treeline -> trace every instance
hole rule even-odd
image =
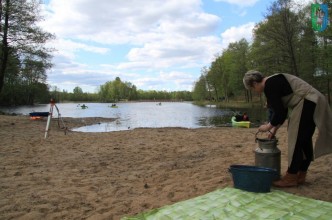
[[[55,90],[50,93],[52,97],[58,101],[56,102],[77,101],[104,102],[106,103],[124,101],[145,101],[149,100],[154,101],[192,101],[192,97],[191,92],[187,91],[174,91],[170,92],[166,91],[162,91],[148,90],[150,91],[137,90],[136,86],[129,82],[124,82],[117,76],[114,81],[110,81],[100,86],[98,93],[88,93],[84,92],[79,86],[75,88],[71,94],[65,91],[61,92]]]
[[[277,73],[289,73],[298,76],[308,82],[328,97],[329,103],[331,99],[332,47],[332,27],[328,26],[326,30],[320,32],[313,29],[312,25],[314,17],[319,13],[313,10],[309,4],[303,8],[289,0],[278,0],[271,4],[266,13],[265,19],[256,25],[253,31],[253,42],[250,44],[244,39],[231,44],[216,57],[209,67],[203,67],[201,70],[201,76],[195,83],[193,91],[193,100],[218,100],[228,101],[233,98],[240,99],[245,102],[252,102],[254,96],[249,91],[245,90],[242,80],[245,73],[252,68],[260,71],[267,76]],[[332,6],[331,1],[322,1],[329,5],[329,15],[331,15]]]

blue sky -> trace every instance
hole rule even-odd
[[[183,90],[192,91],[193,85],[199,78],[203,67],[209,67],[217,54],[221,54],[223,49],[227,48],[228,44],[244,38],[251,42],[253,26],[264,19],[263,15],[273,0],[134,0],[44,0],[43,9],[44,21],[40,24],[42,28],[56,36],[55,40],[48,44],[55,49],[53,60],[54,67],[48,71],[48,83],[52,88],[56,87],[60,91],[65,90],[71,93],[77,85],[85,92],[97,92],[100,85],[119,77],[124,81],[136,85],[137,89],[148,90],[178,91]]]

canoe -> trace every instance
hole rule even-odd
[[[30,119],[35,120],[42,119],[44,117],[48,117],[49,113],[50,112],[33,112],[29,113],[30,117]]]
[[[234,115],[231,119],[232,125],[234,127],[238,127],[249,128],[250,126],[250,121],[236,121]]]
[[[50,112],[33,112],[29,113],[30,117],[48,117],[49,113]]]

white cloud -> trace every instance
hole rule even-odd
[[[175,67],[185,68],[198,67],[210,62],[213,58],[216,53],[220,52],[221,48],[220,40],[216,37],[209,37],[191,38],[178,36],[176,39],[172,39],[166,38],[159,41],[148,43],[141,47],[132,48],[128,54],[128,62],[119,64],[120,69],[150,68],[155,69]]]
[[[254,23],[249,23],[245,25],[229,28],[218,37],[222,24],[219,16],[203,11],[203,0],[125,0],[100,0],[96,1],[84,0],[51,0],[49,5],[45,6],[46,19],[41,26],[47,31],[56,34],[57,38],[51,45],[58,50],[54,55],[54,61],[55,65],[49,75],[49,83],[68,88],[78,86],[89,89],[89,91],[119,76],[123,81],[128,81],[136,85],[140,89],[160,89],[167,88],[191,90],[192,84],[199,76],[199,72],[202,67],[210,64],[218,53],[230,43],[245,38],[249,41]],[[244,10],[258,1],[226,1]],[[89,66],[83,58],[84,54],[89,56]]]
[[[217,2],[225,2],[231,4],[238,5],[236,6],[246,7],[255,5],[259,0],[214,0]]]
[[[244,38],[249,42],[253,41],[252,40],[252,31],[255,25],[254,21],[249,23],[245,24],[238,27],[232,27],[228,29],[221,34],[223,48],[228,48],[226,47],[230,44],[228,43],[233,43],[238,41]]]
[[[198,0],[189,0],[179,1],[175,0],[165,1],[161,0],[123,1],[117,1],[99,0],[97,5],[93,2],[85,0],[52,0],[47,19],[43,24],[43,27],[51,32],[55,31],[59,40],[56,47],[64,50],[67,56],[72,55],[77,50],[82,50],[100,53],[107,53],[107,48],[88,47],[82,43],[75,43],[74,40],[82,42],[96,42],[105,45],[110,45],[130,43],[132,45],[136,45],[143,46],[134,48],[132,53],[139,48],[153,50],[148,55],[157,56],[153,52],[159,43],[157,50],[167,56],[170,51],[167,47],[171,45],[182,48],[188,47],[187,52],[192,45],[188,45],[188,41],[195,43],[203,39],[218,27],[220,20],[217,16],[203,12],[200,7],[201,2]],[[133,55],[129,54],[129,58]]]
[[[55,53],[62,56],[73,59],[78,51],[83,51],[90,52],[98,54],[106,54],[109,50],[108,48],[104,47],[100,47],[92,46],[86,43],[82,43],[76,42],[72,40],[66,39],[58,38],[48,43],[49,48],[55,48]]]
[[[139,87],[141,86],[145,86],[150,90],[161,90],[170,91],[169,89],[169,85],[173,85],[174,89],[177,90],[185,90],[192,91],[192,82],[197,79],[191,73],[175,71],[165,72],[161,71],[161,72],[153,77],[144,77],[135,79],[132,81],[135,85]]]
[[[163,35],[168,34],[181,33],[188,36],[198,35],[203,35],[214,29],[219,21],[218,17],[214,15],[204,13],[200,8],[201,1],[197,0],[183,0],[185,1],[171,0],[166,1],[160,0],[145,0],[137,1],[133,0],[123,1],[115,0],[111,1],[107,0],[99,0],[97,5],[93,2],[85,0],[53,0],[51,3],[51,8],[47,14],[47,19],[43,24],[44,28],[51,32],[55,32],[59,37],[74,38],[109,44],[133,43],[134,44],[148,42],[156,38],[162,38]]]

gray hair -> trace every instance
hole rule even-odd
[[[251,70],[246,73],[245,74],[243,78],[243,83],[246,89],[248,89],[248,90],[252,88],[255,81],[256,82],[262,82],[263,78],[264,78],[263,74],[258,71],[254,70]]]

